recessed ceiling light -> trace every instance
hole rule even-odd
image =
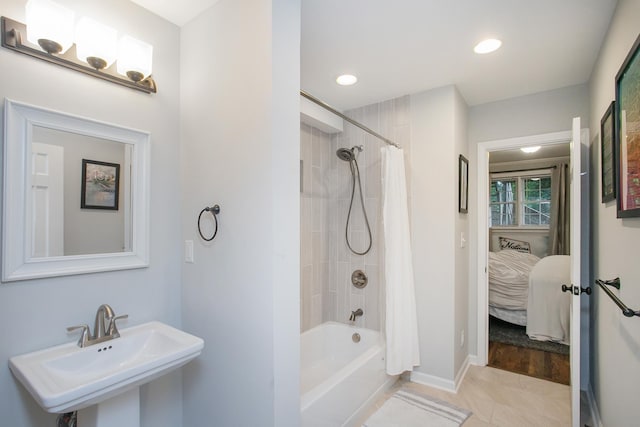
[[[534,153],[538,151],[541,147],[539,146],[533,146],[529,147],[525,147],[521,148],[521,152],[522,151],[525,153]]]
[[[336,80],[336,82],[340,85],[347,86],[355,84],[357,81],[357,77],[353,75],[347,74],[339,76]]]
[[[495,39],[486,39],[477,44],[474,48],[474,52],[478,54],[486,54],[494,51],[500,48],[502,44],[501,40]]]

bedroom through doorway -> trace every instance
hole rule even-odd
[[[569,183],[570,143],[561,143],[489,152],[489,227],[487,231],[488,243],[488,366],[567,385],[570,383],[569,340],[569,313],[570,295],[561,293],[561,284],[570,283],[569,236]]]

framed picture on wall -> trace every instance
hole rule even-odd
[[[468,161],[462,154],[459,157],[459,213],[468,213]]]
[[[617,136],[615,153],[616,157],[617,179],[617,218],[640,217],[640,57],[638,53],[640,45],[640,37],[638,37],[616,76],[616,88],[615,111]]]
[[[120,164],[110,163],[92,160],[82,159],[81,205],[81,209],[93,209],[118,210],[119,190],[119,178]]]
[[[600,132],[601,142],[601,184],[602,204],[616,199],[616,160],[614,152],[615,150],[616,127],[615,114],[615,102],[613,100],[601,120]]]

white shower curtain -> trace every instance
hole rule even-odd
[[[384,247],[384,257],[386,308],[385,324],[386,342],[386,370],[388,374],[393,375],[412,370],[420,361],[415,297],[406,185],[405,179],[404,154],[402,150],[392,146],[381,147],[382,161],[382,180]]]

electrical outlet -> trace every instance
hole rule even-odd
[[[461,348],[464,347],[465,337],[465,331],[463,330],[461,330],[460,339],[460,346]]]

